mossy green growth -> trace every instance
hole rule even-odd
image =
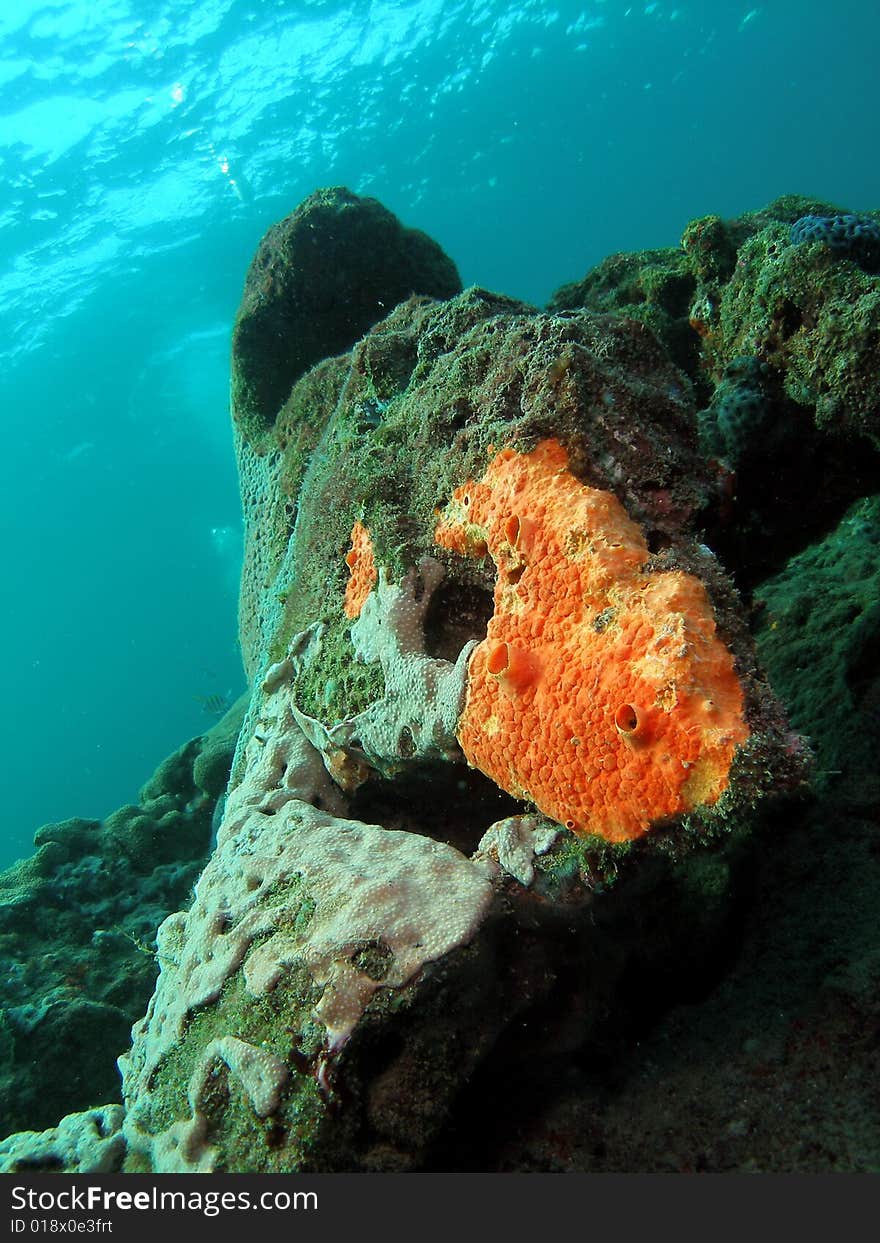
[[[365,429],[359,422],[356,403],[340,403],[305,467],[297,459],[296,470],[304,470],[298,492],[296,478],[284,474],[281,481],[285,491],[296,494],[298,530],[283,571],[282,618],[271,643],[270,656],[278,660],[285,654],[292,637],[317,620],[323,620],[329,629],[341,633],[350,623],[342,611],[348,574],[345,561],[355,521],[361,521],[371,532],[377,562],[400,576],[406,564],[412,564],[413,549],[400,502],[407,494],[410,456],[404,435],[391,436],[387,429]]]
[[[280,412],[272,436],[273,443],[281,452],[283,459],[282,478],[285,495],[294,501],[298,495],[309,459],[319,441],[339,399],[349,368],[348,355],[321,361],[296,383]]]
[[[817,428],[867,436],[880,445],[880,373],[876,364],[880,325],[880,282],[855,264],[820,244],[792,245],[787,223],[771,223],[744,243],[738,254],[737,266],[720,299],[717,323],[708,334],[704,349],[713,374],[719,379],[725,366],[738,355],[755,355],[781,374],[786,395],[797,404],[813,409]]]
[[[802,195],[781,196],[763,208],[728,220],[712,214],[687,223],[679,247],[609,255],[580,280],[562,286],[550,300],[549,309],[558,312],[583,307],[605,314],[628,317],[644,323],[663,345],[677,365],[689,375],[704,400],[712,393],[706,379],[719,379],[727,363],[739,354],[763,353],[755,341],[731,342],[729,326],[720,324],[721,302],[736,285],[754,285],[754,266],[771,276],[765,260],[772,266],[783,245],[787,246],[790,225],[804,214],[834,215],[843,209]],[[754,306],[749,305],[738,315],[736,331],[748,335],[754,326]],[[809,384],[794,399],[816,404]],[[815,271],[803,287],[817,286]],[[815,254],[809,264],[815,267]]]
[[[213,1039],[231,1034],[258,1047],[266,1049],[291,1066],[316,1058],[324,1032],[310,1015],[321,994],[304,965],[290,965],[282,980],[267,994],[256,998],[246,990],[241,969],[228,980],[216,1002],[192,1014],[183,1039],[162,1062],[153,1079],[151,1128],[158,1134],[178,1120],[192,1116],[186,1090],[205,1050]],[[283,1093],[279,1109],[268,1119],[259,1119],[235,1077],[225,1074],[210,1081],[200,1105],[208,1118],[207,1145],[216,1144],[223,1157],[223,1168],[239,1170],[256,1169],[271,1173],[292,1172],[307,1164],[327,1113],[312,1073],[292,1073]]]
[[[263,904],[275,911],[274,926],[276,931],[285,930],[295,937],[305,937],[317,905],[303,885],[301,875],[297,872],[294,876],[276,881],[265,889],[261,899]]]
[[[595,892],[602,892],[614,886],[618,879],[621,867],[634,848],[632,842],[612,843],[596,835],[578,836],[567,831],[562,831],[548,852],[535,858],[535,866],[540,878],[540,888],[550,890],[561,898],[567,892],[581,886]]]
[[[350,636],[351,624],[348,619],[326,618],[321,643],[320,658],[304,664],[298,673],[295,682],[296,701],[302,712],[321,721],[339,721],[356,715],[372,703],[382,699],[385,689],[385,679],[379,662],[364,663],[354,657]]]
[[[556,312],[583,307],[602,314],[625,316],[645,324],[663,345],[677,365],[694,379],[698,373],[698,339],[688,322],[689,310],[694,299],[697,283],[688,256],[677,247],[611,255],[584,276],[582,280],[562,286],[550,299],[549,310]]]
[[[816,780],[821,787],[845,771],[851,778],[873,776],[876,771],[876,736],[880,697],[875,654],[880,643],[880,495],[856,501],[836,528],[823,539],[793,558],[782,572],[760,586],[756,594],[761,609],[756,637],[759,655],[769,672],[772,684],[789,709],[792,725],[809,737],[817,756]]]
[[[580,280],[563,285],[552,295],[548,309],[555,311],[585,307],[603,313],[622,313],[635,317],[648,306],[657,306],[674,315],[685,313],[695,284],[684,253],[677,248],[668,248],[614,254],[603,260]]]

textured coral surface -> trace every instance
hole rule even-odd
[[[436,533],[438,544],[472,556],[488,551],[496,565],[495,612],[470,664],[467,700],[457,732],[467,759],[516,797],[529,799],[542,811],[572,830],[618,841],[641,835],[656,821],[716,801],[726,787],[734,750],[750,733],[743,717],[743,696],[730,653],[719,638],[705,590],[696,578],[678,571],[651,571],[646,541],[613,494],[581,485],[568,469],[568,455],[557,441],[547,440],[525,455],[507,449],[495,456],[480,482],[469,481],[456,490]]]

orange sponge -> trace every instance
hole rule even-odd
[[[346,616],[353,619],[358,617],[365,602],[378,578],[371,538],[368,530],[359,520],[354,523],[351,534],[351,547],[345,558],[350,574],[345,593],[344,608]]]
[[[569,472],[566,450],[557,440],[546,440],[526,455],[507,448],[494,457],[482,480],[456,489],[434,534],[439,545],[467,555],[491,554],[496,566],[495,612],[470,662],[466,703],[456,732],[468,761],[515,797],[532,801],[542,812],[579,834],[595,833],[615,842],[639,837],[659,820],[715,802],[726,787],[734,751],[750,734],[743,717],[743,695],[730,652],[718,637],[708,597],[699,579],[682,572],[645,570],[649,552],[643,535],[613,494],[584,486]]]

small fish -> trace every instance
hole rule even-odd
[[[231,696],[228,692],[224,694],[214,693],[207,695],[194,694],[193,698],[207,715],[219,717],[225,713],[231,705]]]
[[[738,32],[742,32],[748,24],[749,24],[760,15],[762,9],[756,8],[746,13],[739,23]]]

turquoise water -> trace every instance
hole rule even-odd
[[[27,851],[37,825],[72,815],[101,816],[131,798],[161,758],[211,722],[210,709],[244,689],[235,637],[240,519],[227,412],[228,337],[248,262],[263,231],[319,185],[338,184],[378,197],[407,223],[430,232],[458,262],[464,283],[479,283],[538,303],[612,251],[674,244],[687,220],[712,211],[730,217],[794,190],[857,209],[880,206],[875,97],[880,16],[873,0],[669,3],[552,3],[440,0],[367,2],[234,0],[140,4],[118,0],[5,0],[0,13],[0,401],[4,451],[0,458],[0,511],[4,588],[0,625],[8,694],[0,732],[0,865]]]

